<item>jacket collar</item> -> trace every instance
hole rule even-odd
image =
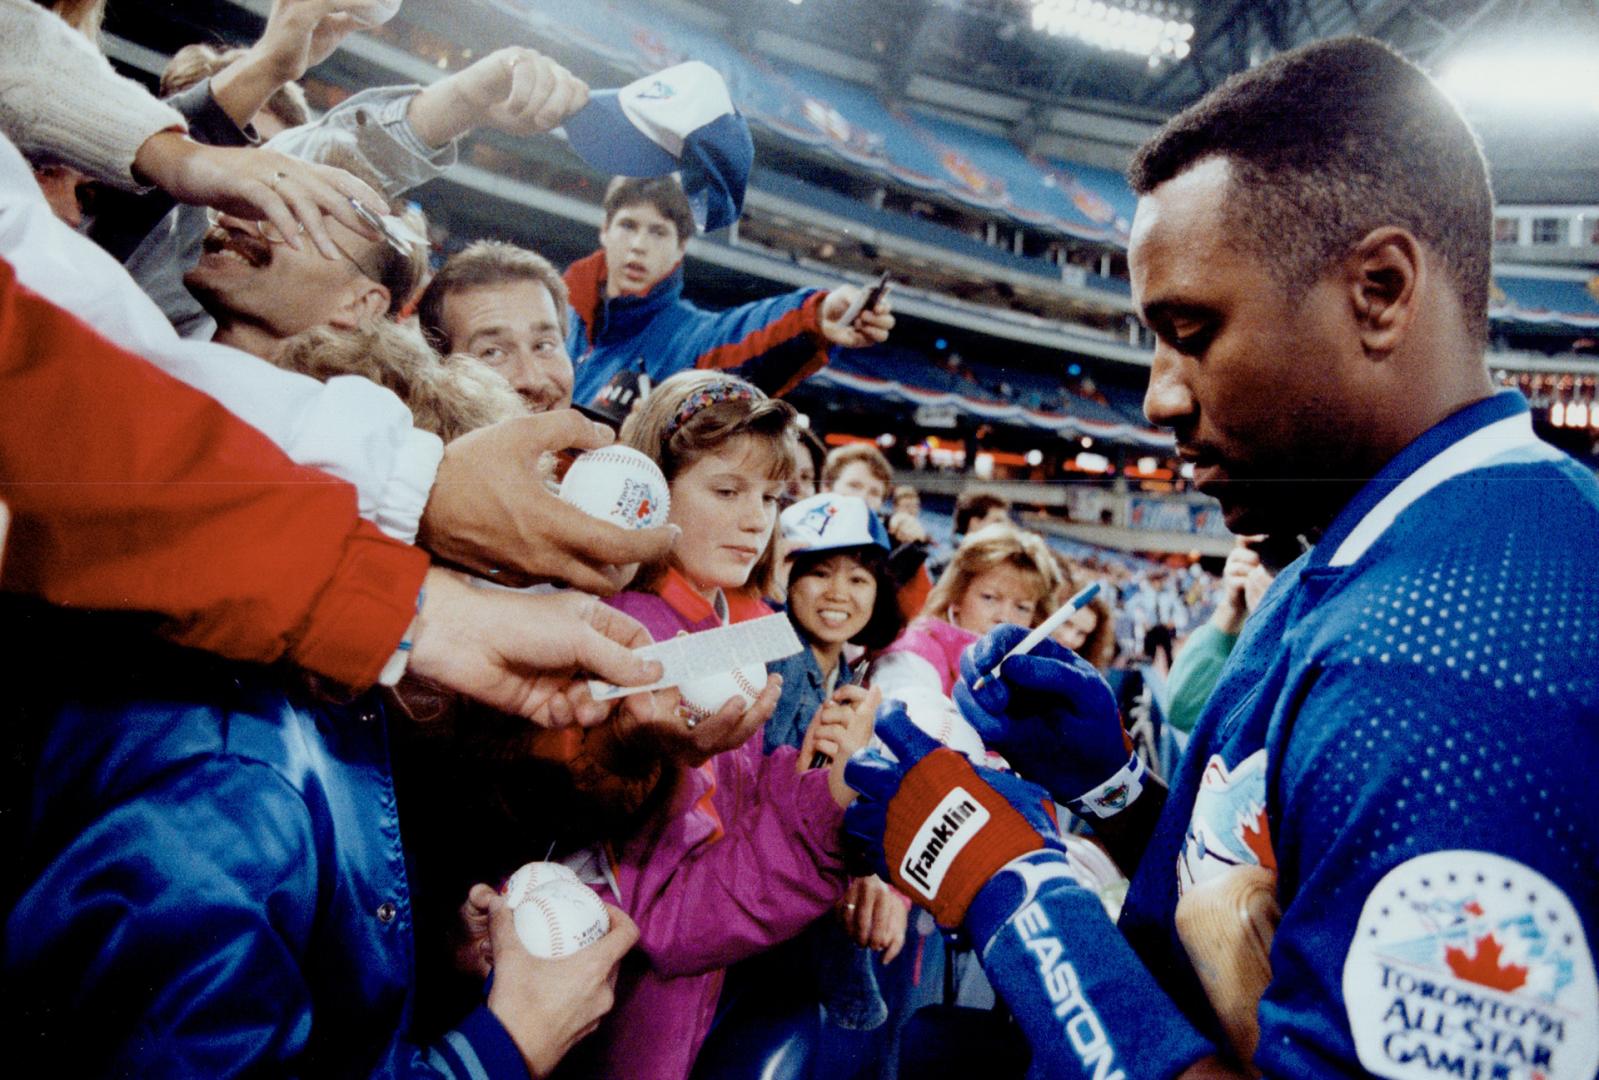
[[[655,587],[656,594],[687,622],[694,624],[709,620],[722,625],[724,621],[716,607],[697,592],[692,585],[677,568],[668,568]],[[722,593],[727,611],[726,623],[739,623],[770,614],[770,610],[749,588]]]
[[[1464,473],[1509,459],[1560,456],[1534,436],[1527,402],[1516,390],[1506,390],[1470,405],[1445,418],[1404,448],[1369,481],[1337,516],[1311,554],[1310,566],[1351,566],[1379,539],[1399,514],[1442,483]]]
[[[663,310],[674,305],[680,300],[684,282],[682,262],[678,263],[669,274],[642,296],[628,295],[606,298],[607,265],[602,249],[570,265],[564,276],[568,288],[570,304],[583,322],[590,347],[598,344],[601,339],[626,339],[637,335]]]

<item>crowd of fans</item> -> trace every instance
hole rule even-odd
[[[587,103],[588,87],[534,50],[508,47],[433,85],[372,88],[313,120],[294,80],[362,24],[361,4],[279,0],[253,46],[182,48],[163,73],[160,101],[115,74],[93,48],[102,4],[2,2],[8,86],[0,96],[8,169],[3,195],[9,358],[48,338],[10,397],[33,407],[75,392],[78,412],[33,449],[128,484],[206,479],[225,496],[108,495],[101,503],[15,497],[23,521],[60,514],[59,538],[18,528],[8,578],[55,607],[23,609],[41,646],[87,632],[75,607],[157,613],[153,636],[117,648],[91,689],[67,680],[29,697],[49,734],[23,758],[34,807],[12,891],[7,967],[22,1028],[85,1067],[186,1072],[264,1067],[321,1072],[551,1070],[570,1075],[687,1077],[718,1013],[724,971],[735,968],[723,1012],[778,999],[760,961],[781,943],[811,976],[791,1005],[828,1019],[812,1050],[851,1075],[891,1068],[898,1031],[917,1006],[941,1000],[944,943],[891,885],[844,873],[839,837],[844,761],[865,742],[884,694],[952,715],[959,650],[1003,621],[1034,625],[1085,578],[983,493],[961,500],[953,545],[931,543],[914,488],[899,486],[874,446],[826,447],[776,395],[840,347],[883,341],[894,324],[887,306],[850,313],[854,289],[807,290],[723,313],[681,300],[683,247],[701,224],[676,178],[617,179],[606,193],[600,251],[562,273],[537,252],[484,236],[429,270],[425,221],[396,197],[451,166],[460,135],[481,126],[529,136],[555,128]],[[784,603],[806,649],[776,667],[756,701],[689,723],[670,690],[597,705],[578,675],[647,682],[636,644],[759,616]],[[601,446],[613,436],[570,410],[575,401],[660,465],[671,488],[671,529],[628,533],[568,509],[553,496],[548,453]],[[612,907],[605,942],[567,961],[522,956],[492,885],[539,857],[576,865]],[[311,467],[338,476],[302,508],[285,481]],[[142,535],[88,556],[109,516]],[[71,431],[111,428],[87,449]]]
[[[1015,627],[1034,628],[1091,582],[1101,593],[1053,632],[1058,656],[1106,676],[1128,776],[1171,775],[1245,621],[1299,546],[1243,538],[1220,574],[1105,554],[1073,558],[1015,521],[1005,499],[976,487],[959,497],[946,543],[872,444],[825,445],[781,395],[838,349],[885,341],[895,324],[887,301],[863,309],[858,289],[805,290],[716,313],[682,299],[684,246],[706,222],[702,169],[611,182],[596,253],[561,272],[538,253],[486,235],[429,268],[424,223],[396,197],[452,165],[461,134],[485,126],[532,138],[583,112],[591,89],[536,50],[507,47],[432,85],[371,88],[313,121],[294,82],[382,6],[350,0],[275,0],[260,41],[237,49],[195,45],[174,55],[158,99],[115,74],[93,45],[103,2],[0,0],[0,297],[6,498],[15,521],[4,563],[16,716],[8,726],[7,840],[20,854],[6,883],[5,1014],[12,1038],[66,1073],[700,1077],[748,1075],[795,1037],[812,1076],[920,1075],[925,1009],[996,1000],[968,940],[940,933],[949,912],[870,871],[844,841],[851,758],[880,742],[880,706],[1008,777],[1014,765],[973,726],[993,719],[972,659]],[[646,688],[659,674],[634,648],[781,612],[803,646],[714,712],[686,706],[675,687],[597,701],[589,679]],[[522,948],[499,884],[527,861],[561,861],[606,902],[610,931],[563,959],[538,959]],[[670,490],[669,525],[631,531],[584,514],[557,497],[562,457],[617,441],[655,462]],[[1066,876],[1114,913],[1129,881],[1076,804]]]

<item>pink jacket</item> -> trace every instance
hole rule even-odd
[[[598,1031],[567,1058],[558,1075],[678,1080],[687,1077],[712,1022],[726,966],[788,939],[831,908],[845,886],[838,835],[843,813],[831,796],[824,771],[796,772],[797,751],[788,746],[765,756],[759,732],[743,747],[722,753],[698,769],[682,769],[670,797],[651,822],[616,853],[616,878],[621,897],[605,897],[624,909],[640,927],[641,942],[623,965],[614,1008]],[[640,620],[657,640],[718,625],[713,611],[682,582],[670,575],[657,594],[623,593],[608,602]],[[768,611],[757,599],[729,597],[733,622]]]
[[[923,617],[913,621],[903,634],[884,651],[884,657],[903,652],[913,653],[931,665],[941,680],[941,691],[949,697],[959,676],[959,659],[964,650],[977,640],[976,635],[942,619]]]

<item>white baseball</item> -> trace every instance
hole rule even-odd
[[[668,483],[660,469],[648,456],[630,447],[613,445],[585,453],[573,462],[562,481],[559,498],[586,513],[630,529],[642,529],[666,524],[670,508]]]
[[[972,726],[960,713],[954,702],[937,690],[921,687],[910,687],[894,691],[893,698],[904,702],[910,720],[920,729],[937,741],[963,754],[978,764],[987,764],[987,752],[981,738]],[[894,754],[874,739],[874,747],[893,760]]]
[[[531,955],[543,958],[558,958],[570,955],[599,941],[610,929],[609,917],[599,897],[583,884],[554,879],[529,891],[523,900],[513,908],[516,931],[521,942]]]
[[[740,697],[744,709],[751,707],[764,688],[767,678],[766,666],[758,663],[738,668],[730,672],[688,681],[679,685],[680,705],[699,721],[713,717],[731,698]]]
[[[500,891],[509,906],[515,909],[537,888],[554,881],[561,881],[581,885],[581,881],[575,872],[561,863],[534,861],[522,866],[507,879]]]

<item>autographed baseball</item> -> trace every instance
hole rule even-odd
[[[986,750],[981,738],[971,724],[963,718],[952,700],[932,688],[911,687],[893,692],[892,697],[904,702],[910,720],[920,729],[939,742],[963,754],[978,764],[986,764]],[[892,753],[874,741],[874,746],[887,757],[893,757]]]
[[[561,484],[559,498],[588,514],[631,529],[648,528],[667,524],[669,509],[669,490],[664,474],[648,456],[630,447],[614,445],[584,453],[570,466]]]
[[[533,891],[549,883],[558,881],[578,885],[582,884],[576,873],[561,863],[536,861],[525,864],[510,876],[500,890],[508,905],[514,909],[524,902]]]
[[[680,706],[699,722],[713,717],[730,698],[740,697],[743,709],[748,709],[763,690],[767,679],[766,667],[760,663],[738,668],[730,672],[688,681],[679,685]]]
[[[519,939],[530,954],[543,958],[558,958],[570,955],[599,941],[610,929],[608,914],[598,896],[588,887],[574,881],[551,880],[530,890],[520,903],[513,904],[514,922]]]

